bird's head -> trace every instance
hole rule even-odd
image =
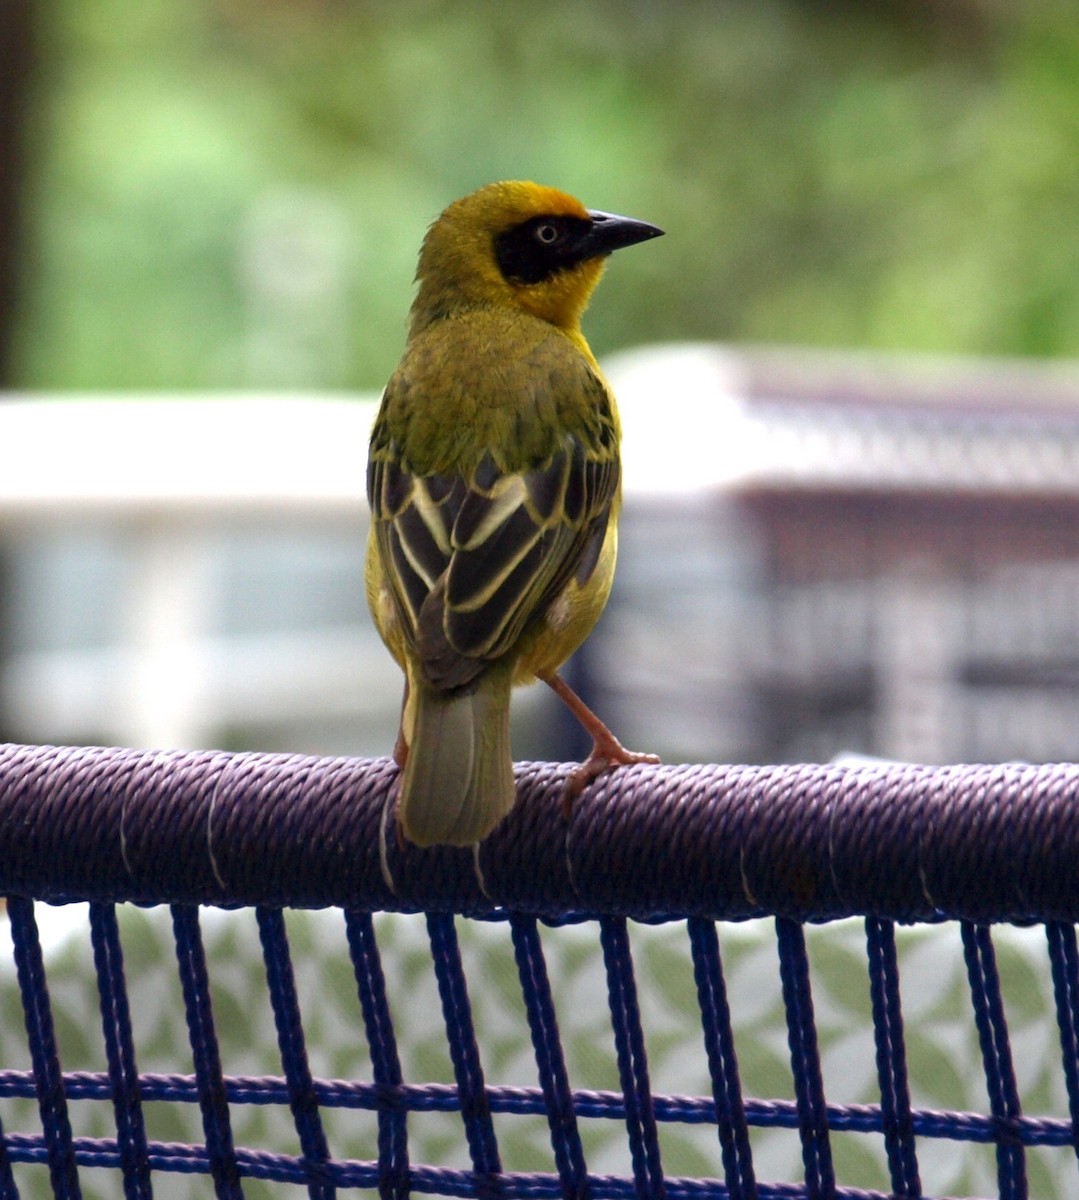
[[[529,182],[505,181],[486,186],[451,204],[431,226],[421,250],[417,274],[419,288],[412,312],[413,331],[441,317],[466,308],[493,306],[515,307],[566,329],[575,329],[602,274],[605,258],[614,250],[659,236],[663,231],[645,222],[585,208],[577,199],[555,189]]]

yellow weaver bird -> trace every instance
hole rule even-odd
[[[418,845],[466,845],[484,838],[512,808],[515,795],[509,724],[511,686],[543,679],[568,705],[594,740],[592,754],[570,777],[568,799],[599,774],[619,764],[659,761],[655,756],[627,751],[556,672],[587,637],[608,600],[615,566],[620,495],[620,425],[614,398],[580,329],[580,319],[612,251],[659,236],[663,231],[642,221],[587,209],[570,195],[528,182],[499,182],[452,203],[431,226],[421,248],[404,355],[385,389],[371,437],[367,484],[372,520],[366,560],[366,595],[381,637],[405,673],[405,698],[394,756],[402,771],[397,811],[400,835]]]

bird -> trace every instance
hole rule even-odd
[[[620,422],[614,398],[579,324],[611,252],[658,237],[664,232],[650,223],[589,208],[565,192],[525,180],[491,183],[450,204],[430,226],[421,245],[403,355],[383,391],[369,444],[367,492],[371,515],[365,566],[365,594],[380,636],[406,676],[400,726],[392,756],[400,769],[396,808],[400,844],[468,846],[484,839],[507,815],[516,799],[510,738],[510,695],[514,685],[542,681],[553,689],[594,740],[591,755],[569,775],[563,804],[568,816],[579,793],[600,774],[623,764],[659,762],[656,755],[627,750],[557,672],[590,633],[608,599],[614,573],[621,497]]]

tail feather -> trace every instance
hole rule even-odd
[[[467,845],[483,839],[507,815],[515,800],[515,790],[510,743],[510,677],[507,671],[495,670],[484,675],[474,689],[464,693],[439,692],[420,683],[416,689],[414,722],[402,781],[398,813],[402,831],[408,840],[421,847],[438,844]]]

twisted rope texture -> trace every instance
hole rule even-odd
[[[388,1200],[419,1192],[468,1197],[811,1198],[922,1197],[918,1147],[928,1137],[993,1145],[999,1197],[1025,1198],[1029,1147],[1079,1147],[1079,957],[1073,925],[1079,918],[1079,768],[1071,766],[645,767],[618,770],[590,787],[565,820],[560,803],[568,767],[522,763],[515,811],[478,850],[400,846],[391,810],[396,770],[389,760],[319,759],[299,756],[0,746],[0,890],[7,895],[31,1064],[30,1071],[0,1070],[0,1097],[33,1097],[41,1118],[41,1133],[0,1132],[0,1200],[20,1195],[15,1164],[43,1164],[53,1196],[80,1197],[80,1172],[91,1167],[117,1171],[125,1197],[149,1200],[157,1171],[203,1174],[216,1197],[242,1197],[248,1178],[297,1185],[323,1200],[347,1188],[372,1188]],[[911,1104],[894,923],[958,921],[989,1099],[986,1114],[928,1111]],[[837,1106],[826,1098],[804,924],[863,917],[881,1103]],[[327,1080],[311,1072],[282,909],[342,908],[372,1074],[371,1080]],[[653,1093],[628,921],[684,921],[712,1094],[698,1097]],[[250,1077],[225,1072],[215,1031],[211,971],[201,943],[199,905],[254,907],[281,1054],[282,1076]],[[794,1099],[761,1101],[743,1094],[715,922],[774,917]],[[1024,1115],[989,925],[995,922],[1044,924],[1069,1111],[1054,1118]],[[194,1067],[192,1075],[138,1072],[115,904],[171,905],[178,974]],[[594,921],[603,962],[618,1071],[617,1091],[574,1090],[560,1035],[540,930],[567,921]],[[61,1069],[33,901],[88,901],[108,1068],[100,1075]],[[424,912],[454,1083],[409,1083],[404,1079],[372,912]],[[488,981],[468,976],[456,930],[460,916],[502,920],[513,949],[539,1086],[499,1087],[484,1075],[484,1030],[473,1020],[470,992]],[[459,1113],[468,1168],[415,1163],[409,1153],[409,1115],[427,1111]],[[500,1113],[546,1117],[554,1172],[507,1171],[499,1147]],[[295,1128],[297,1153],[254,1150],[234,1144],[230,1112],[241,1103],[283,1105]],[[677,1122],[715,1126],[715,1176],[671,1177],[663,1167],[663,1129]],[[888,1191],[853,1187],[838,1178],[831,1139],[850,1132],[877,1135],[885,1148]],[[801,1139],[802,1179],[765,1183],[754,1168],[751,1129],[789,1127]],[[335,1158],[323,1118],[336,1107],[377,1113],[377,1159]],[[624,1123],[628,1169],[623,1176],[591,1172],[581,1123],[597,1119]],[[203,1144],[165,1143],[147,1135],[146,1105],[158,1101],[191,1105],[202,1115]],[[81,1099],[105,1100],[115,1112],[115,1139],[74,1137],[68,1106]]]

